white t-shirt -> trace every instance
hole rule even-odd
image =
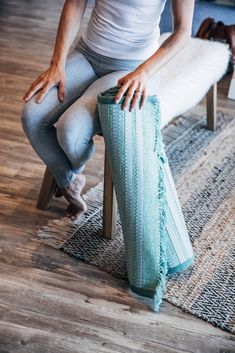
[[[159,22],[167,0],[95,0],[95,4],[85,31],[80,35],[89,48],[100,54],[111,57],[126,59],[146,60],[150,56],[157,50],[159,46],[158,42],[160,34]]]

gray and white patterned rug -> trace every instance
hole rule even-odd
[[[166,291],[163,298],[179,307],[184,311],[199,317],[228,332],[235,333],[235,226],[234,222],[235,192],[235,155],[235,119],[219,113],[217,129],[214,133],[205,128],[205,121],[201,120],[198,124],[177,139],[174,143],[167,146],[166,151],[170,165],[196,257],[194,266],[180,273],[167,276]],[[117,231],[115,237],[111,240],[105,240],[102,236],[102,201],[103,181],[83,195],[90,209],[74,225],[66,218],[51,221],[38,232],[39,239],[44,243],[62,250],[80,260],[98,267],[114,276],[127,280],[124,246],[119,214],[118,213]]]

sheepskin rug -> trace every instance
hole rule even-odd
[[[200,102],[204,97],[212,85],[218,81],[226,73],[230,56],[231,54],[228,45],[220,42],[199,39],[191,37],[185,48],[181,50],[178,54],[159,70],[157,74],[157,85],[156,90],[161,103],[162,119],[162,126],[167,125],[171,119],[184,113]],[[160,37],[160,44],[171,34],[169,33],[163,33]]]

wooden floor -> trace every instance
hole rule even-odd
[[[126,282],[112,277],[59,251],[43,246],[34,239],[35,231],[51,219],[61,217],[66,204],[62,199],[55,199],[51,208],[45,212],[38,210],[35,206],[44,170],[44,165],[32,149],[23,133],[20,122],[20,113],[22,106],[21,97],[31,82],[48,64],[52,50],[62,0],[44,1],[33,1],[0,0],[0,112],[1,116],[0,125],[0,208],[1,223],[0,238],[0,353],[33,353],[102,352],[145,353],[149,352],[170,353],[177,352],[228,353],[235,352],[235,337],[194,316],[184,313],[178,308],[164,301],[158,314],[150,312],[144,305],[128,295]],[[103,139],[96,136],[96,155],[86,164],[87,190],[101,179],[103,174]],[[185,125],[194,123],[205,111],[205,99],[201,104],[169,126],[164,131],[165,143],[170,143]],[[235,106],[234,102],[226,99],[229,80],[228,74],[219,85],[219,110],[231,113]],[[91,9],[90,5],[84,18],[86,22]]]

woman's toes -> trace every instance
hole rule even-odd
[[[70,186],[65,187],[61,189],[64,197],[66,198],[68,202],[73,204],[78,208],[82,209],[84,211],[88,210],[87,209],[85,202],[82,197],[81,194],[81,192],[83,188],[85,185],[86,179],[85,175],[79,174]]]
[[[72,213],[70,217],[72,221],[79,219],[84,212],[85,211],[79,210],[75,211],[73,214]]]
[[[65,216],[71,219],[72,220],[78,219],[83,213],[87,211],[88,208],[87,207],[85,203],[85,207],[80,208],[75,205],[71,203],[70,203],[67,208],[65,212]]]

